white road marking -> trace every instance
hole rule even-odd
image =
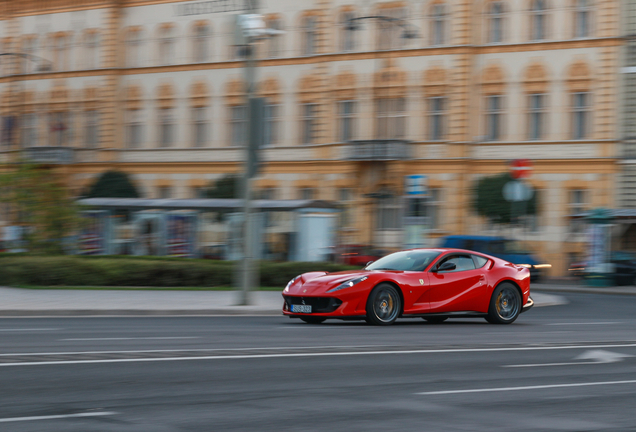
[[[546,324],[544,325],[551,326],[559,326],[578,325],[608,325],[623,324],[619,322],[576,322],[574,323],[552,323]]]
[[[590,360],[592,361],[578,362],[550,363],[536,364],[506,365],[501,367],[510,368],[544,367],[547,366],[579,365],[600,364],[605,364],[619,362],[625,359],[634,356],[602,350],[589,350],[574,358],[577,360]]]
[[[626,380],[622,381],[616,381],[594,382],[582,383],[560,384],[541,385],[513,387],[493,388],[474,389],[456,390],[437,391],[414,393],[417,395],[441,395],[454,394],[473,393],[496,392],[531,390],[539,389],[562,388],[576,387],[595,386],[609,385],[630,384],[636,384],[636,380]]]
[[[52,331],[63,330],[59,328],[18,328],[16,329],[0,329],[0,332],[11,332],[30,331]]]
[[[115,412],[110,412],[104,411],[102,412],[92,412],[72,414],[59,415],[39,416],[23,417],[5,418],[0,418],[0,423],[11,422],[33,421],[59,419],[70,418],[93,417],[104,416],[108,416],[118,414]]]
[[[327,352],[288,353],[266,354],[247,354],[177,357],[150,358],[110,359],[80,360],[40,361],[8,363],[0,363],[0,367],[77,364],[118,363],[143,362],[186,361],[217,360],[250,359],[310,357],[348,356],[367,355],[389,355],[418,354],[445,353],[488,352],[523,351],[558,350],[563,349],[636,347],[636,344],[611,344],[613,345],[580,346],[558,346],[538,347],[534,346],[526,347],[491,348],[441,349],[423,349],[384,351],[361,351]],[[192,352],[198,350],[174,350]],[[156,351],[163,352],[161,349]]]
[[[106,338],[76,338],[60,339],[57,341],[109,341],[132,340],[159,340],[182,339],[199,339],[200,337],[189,336],[191,337],[128,337]]]

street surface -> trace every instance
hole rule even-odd
[[[279,316],[15,318],[0,318],[0,431],[92,432],[261,431],[397,431],[636,431],[636,297],[567,293],[568,304],[534,308],[509,326],[489,325],[483,319],[450,321],[434,326],[420,319],[402,320],[392,327],[373,327],[357,322],[329,321],[317,327]]]

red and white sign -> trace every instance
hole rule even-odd
[[[510,173],[513,179],[521,179],[529,177],[532,171],[532,162],[528,159],[516,159],[511,162],[510,167]]]

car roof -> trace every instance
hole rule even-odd
[[[441,253],[453,252],[473,254],[489,256],[488,255],[480,252],[470,250],[455,248],[413,248],[415,249],[410,249],[408,250],[419,251],[417,250],[426,251],[437,251]]]

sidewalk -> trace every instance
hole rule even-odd
[[[113,316],[156,315],[191,316],[202,315],[281,315],[283,299],[280,292],[270,291],[258,291],[252,293],[252,306],[236,306],[239,294],[235,291],[190,291],[112,290],[69,290],[0,288],[0,316]],[[536,307],[557,305],[568,303],[563,297],[549,294],[533,293],[532,296]]]
[[[531,283],[531,293],[541,292],[568,293],[606,294],[611,295],[623,295],[636,296],[636,286],[595,287],[589,287],[584,285],[584,282],[579,281],[575,282],[563,283],[560,282],[556,283],[552,282],[542,283]]]

